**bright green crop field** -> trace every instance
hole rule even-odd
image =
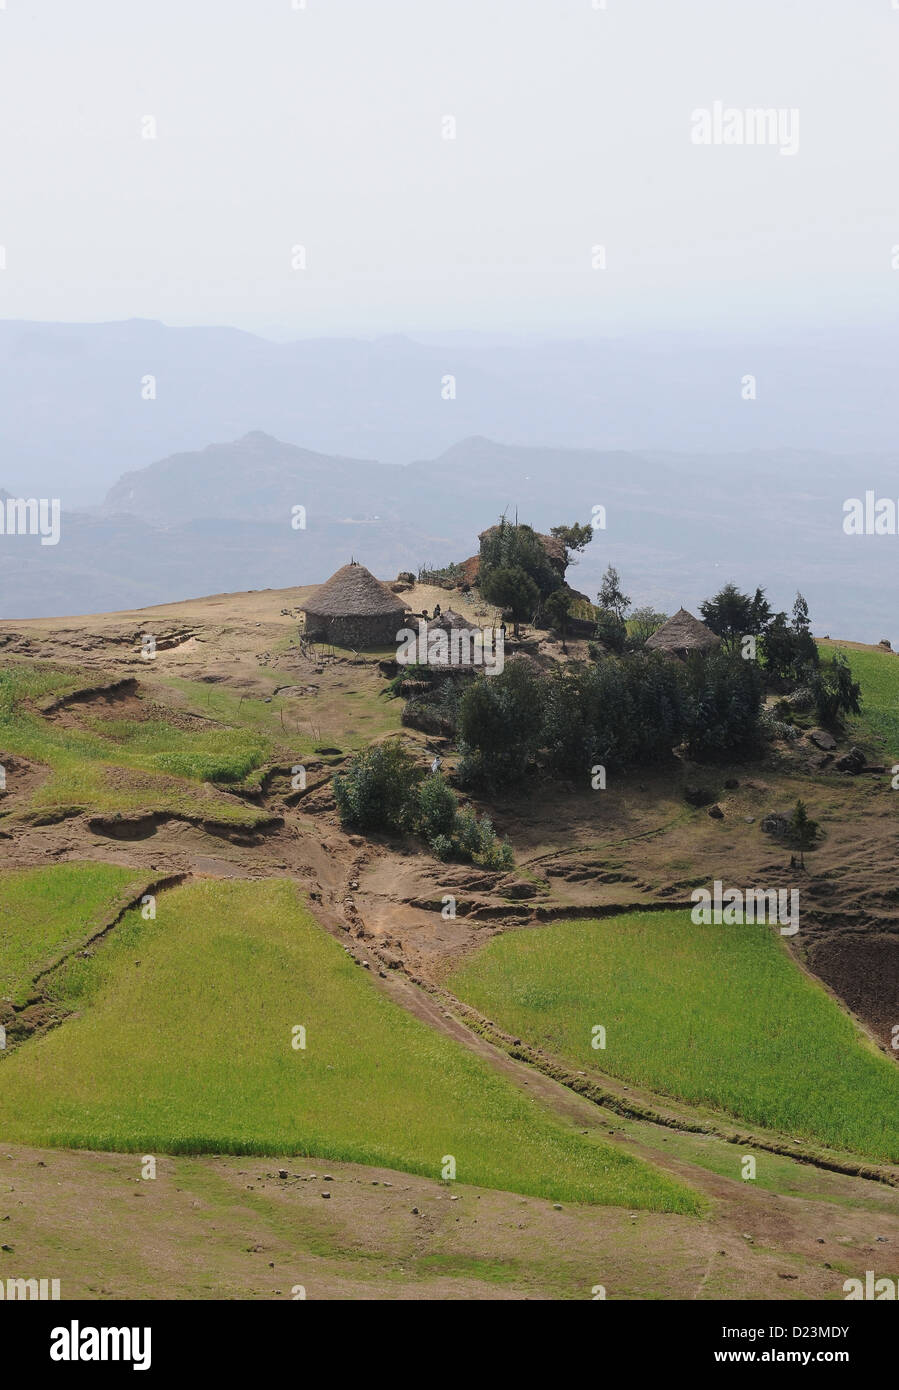
[[[116,906],[129,900],[131,888],[136,894],[141,880],[134,870],[109,865],[70,862],[39,869],[0,873],[0,998],[8,998],[20,1003],[36,973],[70,950],[77,948]]]
[[[882,1160],[899,1161],[899,1068],[876,1048],[819,985],[802,973],[770,926],[694,926],[687,911],[630,914],[602,920],[566,922],[496,936],[447,980],[448,988],[509,1030],[581,1069],[593,1069],[689,1102],[702,1104],[780,1132]],[[594,1024],[606,1028],[606,1049],[593,1049]]]
[[[51,978],[50,994],[78,1014],[0,1061],[0,1131],[12,1142],[143,1152],[291,1153],[383,1165],[439,1178],[446,1156],[454,1156],[459,1181],[556,1199],[692,1213],[700,1209],[696,1197],[672,1178],[567,1126],[462,1046],[437,1033],[385,997],[305,910],[292,883],[201,880],[160,895],[155,921],[131,911],[90,958],[74,957]],[[305,1027],[305,1049],[292,1046],[295,1026]]]

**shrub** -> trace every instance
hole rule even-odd
[[[452,834],[457,815],[456,798],[441,773],[433,773],[422,781],[418,789],[418,829],[431,844],[436,836],[448,837]]]
[[[418,785],[421,775],[412,758],[394,738],[362,751],[354,756],[346,772],[336,774],[332,783],[340,819],[344,824],[366,830],[405,830],[411,828],[417,819],[418,801]]]
[[[623,619],[611,608],[601,608],[597,614],[596,638],[603,643],[606,648],[618,654],[624,650],[627,637],[627,628]]]
[[[825,724],[838,725],[844,713],[859,714],[861,705],[861,688],[859,683],[854,681],[848,661],[841,653],[834,653],[830,661],[822,664],[809,683],[818,719]]]
[[[455,796],[440,772],[423,777],[411,754],[407,753],[394,739],[355,754],[346,773],[334,775],[333,786],[341,823],[361,830],[415,831],[423,836],[437,859],[444,861],[453,854],[487,868],[509,868],[515,863],[511,847],[498,841],[490,821],[485,817],[479,822],[472,811],[459,812]]]
[[[435,858],[441,861],[446,861],[450,856],[453,850],[453,844],[451,839],[447,835],[439,834],[434,836],[430,843],[430,848]]]

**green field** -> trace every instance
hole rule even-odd
[[[133,870],[102,864],[64,863],[40,869],[0,873],[0,997],[20,1003],[36,973],[82,943],[106,916],[131,897],[130,889],[137,892],[141,881]]]
[[[50,979],[49,993],[79,1014],[0,1061],[0,1131],[12,1142],[143,1152],[297,1153],[388,1166],[439,1178],[445,1155],[453,1155],[459,1180],[548,1198],[686,1212],[699,1210],[696,1198],[671,1178],[566,1126],[469,1052],[390,1002],[308,914],[290,882],[201,881],[160,895],[155,921],[131,911],[90,958],[74,957]],[[292,1049],[293,1026],[306,1027],[306,1050]]]
[[[879,749],[884,761],[899,764],[899,655],[889,652],[857,650],[837,642],[818,642],[822,655],[835,650],[842,652],[848,660],[855,679],[862,685],[862,715],[847,719],[847,729],[862,739],[870,738]]]
[[[872,1159],[899,1161],[899,1068],[878,1052],[820,986],[801,973],[772,929],[760,926],[695,926],[686,911],[635,914],[596,921],[567,922],[497,936],[446,981],[449,988],[506,1029],[582,1069],[593,1069],[689,1102],[705,1105],[788,1135],[863,1154]],[[606,1050],[592,1049],[592,1029],[597,1023],[606,1029]]]
[[[270,757],[272,743],[253,729],[205,729],[185,731],[162,718],[140,721],[85,718],[82,727],[69,727],[46,718],[40,711],[40,701],[96,682],[98,676],[61,670],[42,664],[11,664],[0,672],[0,750],[47,766],[52,774],[32,795],[29,810],[44,813],[106,812],[157,809],[187,814],[198,814],[252,826],[263,813],[223,797],[206,797],[198,784],[204,781],[231,783],[246,778]]]

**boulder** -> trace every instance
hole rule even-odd
[[[697,807],[707,806],[715,801],[715,796],[713,792],[705,788],[698,786],[689,784],[684,787],[683,795],[685,800],[692,806]]]
[[[822,729],[812,729],[808,735],[809,739],[815,746],[824,751],[832,751],[836,746],[836,741],[830,733]]]
[[[866,761],[864,753],[857,747],[853,746],[848,752],[836,760],[834,766],[836,770],[853,775],[857,775],[864,769]]]
[[[717,803],[709,807],[707,814],[712,818],[717,819],[724,819],[724,813],[721,807]]]
[[[761,822],[761,829],[766,833],[781,838],[789,832],[790,818],[783,813],[773,812],[766,815]]]

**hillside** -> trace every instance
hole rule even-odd
[[[893,874],[898,839],[889,778],[877,770],[850,777],[823,762],[806,733],[750,764],[733,762],[700,772],[724,813],[718,820],[684,800],[684,781],[698,770],[665,765],[618,777],[601,796],[558,782],[533,795],[465,798],[513,844],[515,867],[500,871],[436,861],[416,839],[347,832],[336,813],[330,777],[370,742],[395,734],[424,766],[438,749],[450,774],[457,760],[451,743],[404,726],[375,655],[298,647],[296,612],[308,589],[229,594],[85,619],[0,623],[0,758],[8,772],[0,810],[0,913],[18,925],[0,952],[1,1016],[10,1044],[0,1059],[0,1113],[16,1186],[35,1193],[34,1155],[72,1191],[102,1192],[79,1238],[90,1248],[104,1229],[103,1286],[118,1296],[140,1296],[160,1259],[181,1261],[166,1225],[180,1187],[217,1219],[209,1260],[191,1257],[180,1276],[183,1293],[266,1294],[308,1278],[311,1297],[578,1297],[598,1258],[613,1297],[838,1297],[842,1279],[868,1267],[872,1231],[899,1242],[893,1038],[899,944]],[[730,882],[790,885],[788,857],[760,822],[801,795],[826,832],[803,883],[803,927],[795,939],[766,938],[766,1003],[754,999],[757,946],[740,937],[741,953],[688,948],[690,889],[726,872]],[[850,644],[869,702],[845,739],[864,746],[871,764],[892,762],[894,729],[882,716],[899,697],[899,657]],[[143,1152],[158,1153],[162,1179],[140,1204],[137,1259],[111,1227],[121,1185]],[[52,1192],[40,1208],[10,1208],[15,1247],[43,1260],[51,1238]],[[827,1102],[831,1052],[854,1079],[836,1109]],[[740,1037],[741,990],[764,1020],[752,1046]],[[465,611],[467,595],[418,588],[408,595],[416,608],[439,599]],[[219,1239],[257,1250],[212,1268]],[[609,1025],[608,1054],[590,1048],[593,1024]],[[758,1161],[758,1182],[744,1183],[739,1164],[747,1152]],[[767,1021],[772,1014],[797,1030],[778,1042]],[[295,1024],[306,1028],[308,1057],[289,1045]],[[140,660],[143,633],[157,636],[155,660]],[[97,1296],[81,1273],[68,1271],[81,1295]],[[723,1008],[715,977],[733,972]],[[455,1180],[440,1177],[447,1154],[458,1163]],[[811,1029],[816,1047],[796,1065]],[[538,1243],[547,1255],[526,1271]]]

